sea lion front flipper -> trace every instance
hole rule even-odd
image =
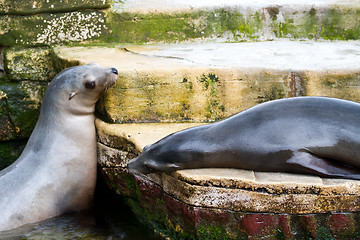
[[[333,161],[329,159],[319,157],[306,151],[299,151],[294,153],[294,156],[286,162],[290,164],[295,168],[294,170],[302,173],[306,173],[318,175],[324,177],[331,177],[348,178],[353,179],[360,180],[360,170],[351,167],[346,165],[342,165]]]

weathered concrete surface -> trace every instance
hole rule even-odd
[[[183,170],[168,174],[151,174],[147,176],[131,176],[125,168],[127,162],[138,154],[139,148],[177,130],[185,128],[187,124],[154,123],[150,124],[108,124],[96,119],[96,125],[99,137],[98,150],[101,173],[110,188],[120,195],[124,196],[126,201],[141,219],[165,236],[174,239],[236,239],[247,238],[254,239],[282,237],[288,239],[330,236],[345,237],[354,237],[359,230],[355,222],[359,217],[360,181],[335,179],[329,179],[312,176],[282,173],[264,173],[234,169],[209,169]],[[336,222],[342,220],[342,224]]]
[[[355,101],[360,101],[359,82],[360,69],[358,65],[360,48],[359,41],[347,42],[311,42],[273,41],[273,42],[202,44],[127,46],[122,48],[76,47],[67,48],[63,46],[54,50],[60,58],[87,63],[96,61],[104,65],[114,65],[119,71],[119,79],[117,83],[105,96],[98,105],[97,109],[108,121],[117,123],[132,122],[177,122],[181,121],[194,122],[212,121],[224,118],[262,102],[287,97],[302,96],[306,95],[338,97]]]
[[[179,131],[187,128],[201,125],[201,123],[154,123],[150,124],[144,123],[125,124],[127,125],[119,124],[112,124],[106,123],[99,119],[95,121],[99,141],[107,146],[114,148],[119,148],[124,150],[135,154],[139,154],[146,145],[155,142],[168,135],[169,133]]]
[[[53,51],[49,48],[44,47],[42,48],[10,48],[5,51],[5,60],[6,76],[10,79],[19,81],[23,80],[42,81],[49,81],[57,74],[59,70],[55,68],[54,59],[55,57]]]

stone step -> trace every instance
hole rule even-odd
[[[282,39],[305,40],[313,39],[340,40],[356,40],[360,38],[360,30],[358,22],[360,21],[360,0],[300,1],[295,0],[285,1],[267,0],[247,1],[190,1],[180,0],[173,1],[159,0],[142,0],[116,1],[112,4],[107,0],[88,0],[59,2],[55,1],[47,1],[43,3],[33,0],[29,1],[21,0],[14,4],[9,0],[0,1],[0,46],[9,47],[19,45],[32,46],[77,43],[140,43],[198,41],[224,41],[237,42]]]
[[[282,38],[299,39],[329,39],[333,40],[360,39],[360,30],[358,24],[360,20],[359,8],[360,0],[349,0],[345,1],[337,0],[326,1],[322,0],[310,1],[286,0],[272,0],[240,1],[232,0],[208,1],[204,0],[196,1],[177,0],[173,1],[159,0],[130,0],[114,4],[112,11],[108,13],[107,22],[109,27],[112,31],[108,37],[107,41],[130,42],[170,42],[202,40],[215,40],[236,42],[260,40],[270,40]]]
[[[119,71],[119,79],[116,85],[110,89],[97,107],[98,111],[109,121],[118,123],[129,122],[165,122],[188,121],[196,122],[211,121],[227,117],[262,102],[279,98],[301,96],[305,95],[337,97],[360,102],[360,90],[359,86],[360,66],[356,63],[360,62],[360,41],[321,42],[307,41],[269,41],[267,42],[189,44],[166,45],[161,44],[140,46],[136,45],[123,46],[118,48],[84,47],[60,47],[55,50],[59,57],[68,61],[77,61],[84,64],[94,62],[107,66],[115,66]]]

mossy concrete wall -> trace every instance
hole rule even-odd
[[[118,84],[110,90],[108,95],[101,102],[98,108],[111,122],[146,122],[207,121],[212,121],[224,118],[250,107],[258,103],[290,96],[294,95],[290,87],[291,79],[289,72],[270,71],[262,71],[244,72],[240,70],[208,69],[190,69],[177,69],[175,72],[171,70],[153,71],[120,72]]]
[[[174,42],[190,40],[209,39],[220,39],[232,42],[250,41],[259,40],[270,40],[279,38],[302,39],[315,39],[340,40],[359,39],[360,35],[360,27],[358,23],[360,20],[359,6],[355,7],[338,7],[334,6],[316,7],[311,6],[298,8],[275,6],[271,6],[257,9],[232,7],[187,11],[163,12],[165,13],[133,11],[107,12],[107,26],[111,30],[111,34],[102,36],[106,42],[133,42],[137,43],[158,42]]]
[[[191,11],[145,12],[139,10],[127,11],[105,10],[111,6],[109,1],[92,0],[62,1],[20,1],[16,6],[7,0],[0,3],[0,46],[10,46],[20,44],[30,45],[37,44],[57,44],[79,42],[91,42],[95,40],[99,43],[138,43],[161,42],[174,42],[203,39],[222,40],[234,42],[262,40],[270,40],[279,38],[302,39],[351,40],[360,39],[360,29],[359,25],[360,17],[358,6],[314,6],[290,7],[274,6],[251,8],[235,6],[200,9],[195,9]]]
[[[119,81],[100,102],[97,107],[105,119],[114,123],[133,122],[166,122],[189,121],[202,122],[223,119],[262,102],[288,97],[305,96],[322,96],[335,97],[360,102],[359,71],[300,71],[296,72],[276,70],[245,70],[213,69],[209,68],[197,69],[177,69],[175,72],[171,70],[153,71],[120,72]]]

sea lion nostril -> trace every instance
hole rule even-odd
[[[111,72],[117,75],[118,75],[118,70],[115,68],[111,68]]]

